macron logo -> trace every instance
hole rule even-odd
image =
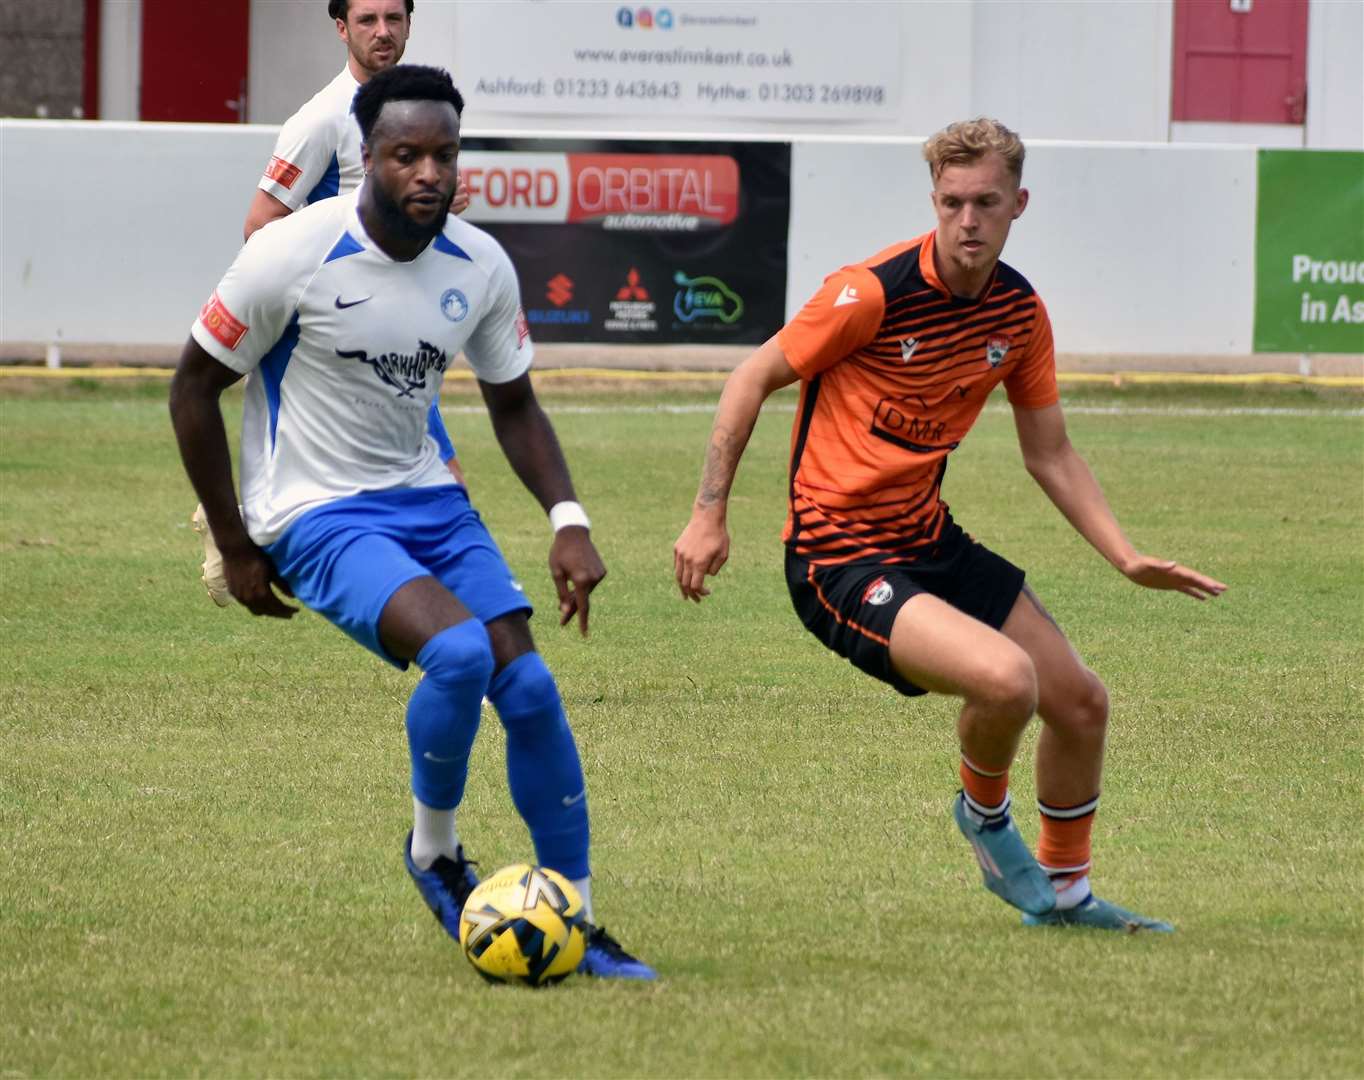
[[[919,343],[917,339],[911,338],[904,339],[900,342],[902,355],[902,362],[909,363]]]
[[[845,285],[832,306],[836,307],[859,302],[860,298],[855,288],[849,285]]]

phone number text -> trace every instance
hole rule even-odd
[[[645,79],[617,80],[572,77],[553,79],[550,85],[552,96],[560,98],[595,99],[651,99],[674,100],[681,98],[681,84],[676,81],[657,81]]]
[[[834,105],[845,104],[883,104],[887,101],[886,88],[880,85],[846,84],[784,83],[759,83],[757,90],[758,101],[788,103]]]

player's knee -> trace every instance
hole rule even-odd
[[[1025,722],[1036,710],[1038,702],[1038,682],[1035,668],[1030,658],[1022,649],[1012,649],[990,663],[988,674],[977,692],[981,703],[994,712]]]
[[[441,631],[428,640],[415,658],[428,679],[438,684],[451,687],[477,685],[482,693],[492,676],[494,661],[489,638],[482,624],[476,619],[468,619]]]
[[[508,731],[520,729],[543,722],[558,723],[562,716],[557,685],[551,673],[538,652],[528,652],[518,657],[499,672],[489,688],[488,695]]]
[[[1102,681],[1092,671],[1086,671],[1085,676],[1076,692],[1071,706],[1072,724],[1083,733],[1099,737],[1105,735],[1109,714],[1109,695]]]

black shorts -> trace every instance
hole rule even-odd
[[[846,565],[814,566],[789,550],[786,556],[786,576],[793,604],[805,627],[829,648],[862,670],[911,697],[927,692],[898,674],[890,658],[889,644],[891,629],[901,606],[914,595],[928,592],[996,630],[1002,627],[1023,588],[1025,572],[958,530],[953,538],[934,551],[932,558],[909,564],[888,564],[864,561]]]

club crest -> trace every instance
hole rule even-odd
[[[465,318],[469,310],[469,306],[466,296],[459,289],[449,288],[442,295],[440,299],[440,306],[443,314],[450,322],[459,322]]]
[[[883,605],[890,601],[894,594],[893,586],[883,577],[878,577],[867,586],[863,594],[863,603],[878,606]]]
[[[1005,336],[994,336],[987,339],[986,348],[986,359],[992,368],[998,367],[1003,361],[1012,345],[1011,340]]]

